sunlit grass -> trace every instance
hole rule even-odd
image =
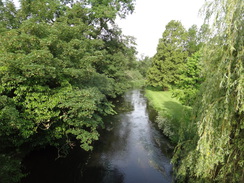
[[[160,129],[162,129],[163,133],[167,136],[173,141],[171,142],[177,143],[180,137],[179,136],[180,132],[180,128],[188,126],[190,110],[190,108],[183,105],[175,98],[172,96],[172,92],[170,91],[160,91],[153,89],[146,89],[145,95],[149,101],[149,105],[150,105],[158,112],[158,116],[156,120]]]
[[[174,118],[178,119],[184,114],[182,114],[185,107],[181,104],[180,103],[177,99],[172,97],[172,92],[170,91],[155,91],[148,89],[146,91],[146,97],[148,98],[149,102],[149,103],[155,110],[159,112],[159,113],[163,111],[169,115],[172,116],[174,116]]]

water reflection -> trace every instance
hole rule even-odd
[[[30,172],[29,176],[21,181],[23,183],[44,183],[52,183],[56,182],[63,183],[169,183],[172,181],[169,149],[169,143],[149,119],[149,115],[146,100],[140,90],[134,90],[127,93],[122,99],[118,101],[117,108],[118,114],[112,117],[106,119],[107,127],[102,133],[99,141],[95,143],[94,151],[90,154],[86,153],[78,148],[72,151],[67,158],[55,160],[56,156],[55,150],[47,151],[44,150],[33,153],[27,158],[25,164],[28,168]]]
[[[155,182],[167,183],[171,182],[171,167],[169,158],[162,153],[162,148],[168,148],[162,140],[164,138],[150,122],[147,107],[146,101],[142,93],[138,90],[134,90],[127,93],[124,98],[124,102],[120,103],[119,110],[120,108],[119,114],[110,119],[114,125],[112,131],[105,131],[106,135],[102,135],[99,145],[95,149],[84,172],[84,182],[94,182],[101,183],[99,182],[114,183],[118,182],[129,183],[139,183]],[[99,179],[89,178],[95,175],[99,175]],[[123,110],[125,109],[131,109],[129,110]]]

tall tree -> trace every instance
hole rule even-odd
[[[190,27],[187,32],[187,46],[186,46],[188,53],[189,56],[191,56],[191,55],[199,50],[198,34],[198,29],[196,25],[194,25]]]
[[[9,165],[10,160],[15,159],[20,150],[25,146],[32,148],[48,145],[52,145],[56,147],[62,152],[76,143],[86,150],[92,149],[92,142],[99,137],[98,128],[103,126],[102,116],[114,113],[113,106],[108,99],[124,92],[126,85],[126,71],[135,51],[129,44],[130,40],[123,36],[121,32],[115,25],[108,27],[109,22],[113,22],[117,14],[125,15],[134,8],[132,1],[115,0],[103,1],[97,5],[95,1],[80,1],[38,0],[34,1],[22,0],[18,11],[10,0],[0,4],[0,122],[0,161],[7,163],[0,165],[1,170],[13,170],[16,161]],[[3,178],[4,174],[0,174],[0,182],[16,182],[20,175],[13,180],[9,178]],[[6,156],[6,151],[10,151]]]
[[[146,78],[148,69],[150,68],[151,64],[151,59],[153,59],[147,56],[145,57],[146,56],[142,56],[139,61],[137,65],[137,68],[143,77]]]
[[[203,78],[201,74],[201,57],[202,53],[201,49],[203,44],[201,41],[202,41],[200,37],[203,37],[203,32],[200,33],[196,25],[194,25],[189,28],[187,32],[186,51],[188,52],[188,56],[184,65],[181,70],[180,74],[179,79],[176,84],[176,88],[174,90],[173,95],[179,99],[182,103],[186,105],[190,105],[190,106],[194,104],[194,101],[197,96],[198,90],[199,92],[199,87],[203,80]]]
[[[197,101],[193,124],[197,124],[198,130],[194,139],[185,139],[177,148],[175,152],[174,159],[175,164],[178,164],[177,173],[179,182],[244,182],[244,176],[243,170],[244,166],[244,134],[243,130],[244,124],[244,93],[243,89],[244,83],[244,21],[243,17],[244,7],[244,0],[214,0],[209,2],[204,10],[206,16],[206,20],[214,20],[213,29],[210,41],[205,44],[205,49],[203,60],[203,72],[206,78],[202,86],[201,93],[201,98]]]
[[[201,74],[202,67],[201,64],[201,57],[202,52],[198,51],[194,53],[189,57],[188,57],[180,75],[180,79],[177,83],[177,88],[174,90],[173,95],[179,99],[184,105],[192,106],[194,103],[196,98],[199,91],[200,86],[204,78]]]
[[[148,72],[148,84],[157,87],[161,87],[164,89],[168,89],[172,86],[176,84],[179,79],[179,75],[181,71],[183,65],[187,56],[186,47],[187,34],[185,29],[182,24],[178,21],[172,20],[166,25],[166,29],[163,33],[163,37],[159,41],[156,54],[152,60],[152,65]]]
[[[198,32],[197,39],[199,40],[197,40],[199,44],[199,48],[200,48],[205,44],[206,44],[211,37],[210,25],[206,23],[201,26]]]

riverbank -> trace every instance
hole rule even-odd
[[[150,105],[157,111],[158,115],[156,119],[156,124],[157,122],[158,126],[167,137],[175,144],[177,144],[179,140],[182,133],[182,128],[186,127],[189,120],[190,108],[183,105],[175,98],[172,97],[172,92],[170,91],[159,91],[151,89],[146,89],[145,91],[145,95],[148,100]]]
[[[51,183],[55,182],[64,183],[103,183],[101,182],[112,183],[117,182],[130,183],[134,182],[147,183],[151,182],[156,183],[167,183],[172,182],[172,166],[170,162],[172,157],[168,139],[159,131],[149,118],[150,113],[147,109],[147,100],[144,96],[144,92],[138,89],[132,89],[127,92],[117,100],[116,110],[117,114],[108,116],[103,121],[109,125],[100,133],[100,139],[94,143],[93,151],[87,155],[85,152],[78,147],[74,147],[66,158],[62,158],[55,160],[56,156],[55,149],[50,148],[32,152],[29,156],[25,158],[26,172],[29,172],[28,176],[23,179],[21,183]]]

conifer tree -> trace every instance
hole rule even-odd
[[[181,23],[182,22],[171,20],[167,25],[162,37],[159,41],[157,49],[157,53],[155,55],[152,60],[152,65],[148,72],[147,80],[149,85],[156,87],[160,87],[166,90],[170,88],[176,84],[179,79],[179,75],[184,64],[187,56],[186,45],[187,36],[186,31]]]

